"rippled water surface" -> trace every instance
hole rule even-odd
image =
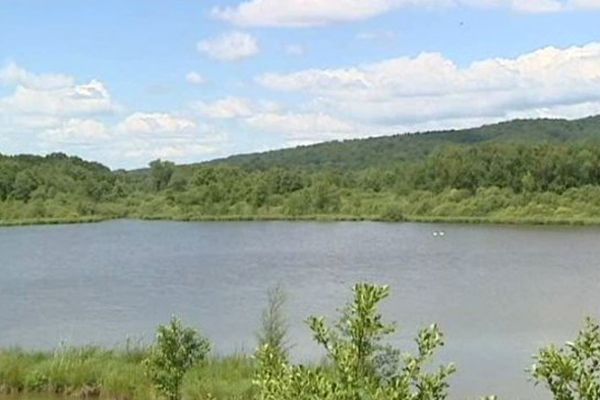
[[[115,221],[85,225],[0,228],[0,346],[51,348],[61,343],[119,345],[129,337],[151,340],[155,326],[176,313],[210,337],[219,353],[254,350],[254,336],[268,288],[279,283],[287,290],[295,357],[299,359],[313,359],[321,356],[302,320],[312,314],[332,315],[349,298],[351,285],[359,280],[390,284],[394,293],[384,306],[384,313],[401,327],[396,343],[410,350],[417,328],[438,321],[448,336],[441,360],[457,362],[459,372],[452,381],[453,398],[472,398],[493,392],[505,398],[547,398],[540,389],[534,389],[523,370],[531,364],[531,356],[540,345],[574,338],[585,315],[600,316],[600,228],[513,227],[415,224],[270,222],[196,223]],[[444,236],[432,236],[438,230],[446,231]]]

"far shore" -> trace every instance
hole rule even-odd
[[[308,222],[312,221],[321,222],[358,222],[362,221],[396,223],[408,222],[413,223],[477,224],[510,225],[537,225],[560,226],[600,226],[600,218],[568,218],[546,217],[509,218],[505,217],[474,216],[404,216],[400,219],[394,220],[380,216],[368,215],[363,216],[335,214],[319,214],[294,216],[273,214],[275,215],[208,215],[177,217],[163,216],[127,216],[121,217],[99,216],[88,216],[61,218],[50,218],[7,220],[0,220],[0,227],[12,227],[42,225],[63,225],[97,223],[114,220],[127,219],[145,221],[211,222],[276,221],[297,222]]]

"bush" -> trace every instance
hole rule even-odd
[[[210,349],[208,341],[199,335],[194,329],[185,327],[177,318],[173,317],[169,325],[163,325],[159,326],[155,345],[151,348],[150,355],[144,361],[147,376],[150,378],[157,390],[170,400],[179,400],[181,383],[186,373],[200,361],[204,360]]]
[[[574,342],[567,342],[563,349],[552,345],[539,351],[536,357],[536,362],[531,369],[531,373],[536,384],[543,384],[553,393],[555,400],[600,400],[600,324],[588,318],[585,325]]]
[[[286,295],[281,286],[276,286],[268,291],[268,296],[267,307],[263,312],[261,318],[261,325],[260,330],[257,335],[258,342],[260,347],[267,346],[274,352],[277,352],[283,359],[287,359],[289,347],[288,340],[288,325],[284,311],[284,307],[286,302]]]
[[[302,400],[306,399],[335,400],[356,400],[360,399],[383,400],[415,400],[420,399],[441,400],[447,397],[447,379],[456,370],[452,365],[442,366],[435,373],[426,372],[425,367],[432,357],[436,349],[443,345],[443,335],[435,324],[421,332],[417,337],[418,355],[402,355],[399,350],[383,345],[383,339],[395,331],[394,326],[385,324],[378,310],[379,303],[389,295],[389,287],[366,284],[359,284],[354,287],[354,301],[347,307],[335,328],[329,328],[323,318],[311,317],[308,321],[316,341],[325,348],[330,364],[324,367],[312,368],[291,365],[276,351],[267,344],[261,347],[257,354],[258,370],[255,381],[260,400]]]

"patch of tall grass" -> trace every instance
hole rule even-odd
[[[90,398],[125,400],[150,400],[158,398],[150,382],[146,376],[141,362],[147,355],[147,349],[141,347],[110,350],[96,347],[62,347],[50,352],[38,352],[15,349],[0,350],[0,394],[43,394]],[[241,355],[234,355],[226,357],[212,357],[191,370],[186,378],[182,389],[186,399],[244,400],[253,398],[252,378],[254,371],[254,363],[252,357]]]

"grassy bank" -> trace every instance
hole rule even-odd
[[[386,218],[385,216],[367,215],[360,216],[346,215],[328,215],[318,214],[316,215],[295,216],[281,215],[257,215],[253,216],[241,215],[219,215],[176,218],[166,216],[144,217],[140,220],[157,221],[205,222],[264,221],[287,221],[291,222],[300,221],[341,222],[345,221],[352,222],[368,221],[377,222],[403,222],[426,223],[467,224],[488,224],[511,225],[545,225],[568,226],[600,226],[600,218],[579,218],[539,217],[516,217],[474,216],[431,216],[411,215],[403,216],[399,219]]]
[[[482,224],[515,225],[584,226],[600,226],[600,217],[564,217],[542,216],[522,217],[500,216],[454,216],[432,215],[403,215],[396,218],[391,218],[384,215],[362,215],[316,214],[296,216],[281,214],[271,215],[211,215],[177,216],[160,215],[128,217],[124,218],[118,217],[96,217],[58,218],[48,218],[13,220],[0,220],[0,227],[11,227],[41,225],[58,225],[96,223],[119,219],[129,219],[149,221],[210,222],[276,221],[301,222],[316,221],[314,222],[358,222],[362,221],[385,222],[439,223],[452,224]]]
[[[10,220],[0,220],[0,227],[22,226],[39,225],[61,225],[70,224],[93,223],[102,222],[111,219],[107,217],[93,216],[83,216],[85,217],[47,218],[33,218]]]
[[[0,350],[0,394],[42,394],[68,396],[83,398],[96,397],[106,399],[135,400],[147,400],[159,398],[145,374],[141,362],[147,355],[147,349],[143,348],[108,350],[95,347],[64,348],[51,352],[33,352],[16,349]],[[187,375],[182,389],[186,399],[194,400],[207,399],[240,400],[251,399],[253,391],[252,382],[254,371],[254,360],[247,356],[235,355],[227,357],[213,357],[194,368]]]

